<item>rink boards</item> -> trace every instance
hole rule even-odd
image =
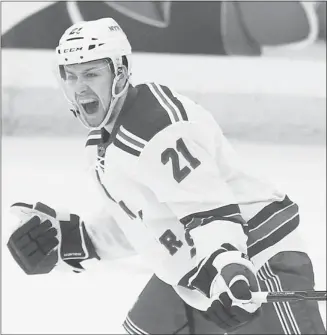
[[[133,59],[133,84],[152,81],[170,86],[178,92],[185,94],[210,110],[228,137],[258,141],[267,141],[295,143],[325,143],[326,121],[326,63],[320,60],[303,59],[299,60],[274,57],[251,58],[146,54],[134,54]],[[2,75],[3,93],[3,127],[5,135],[21,135],[42,134],[65,135],[85,134],[85,130],[75,121],[59,87],[56,71],[54,52],[40,50],[32,51],[7,49],[2,51],[3,71]]]

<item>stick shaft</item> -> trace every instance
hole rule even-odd
[[[268,302],[295,301],[304,300],[327,301],[327,291],[279,291],[277,292],[258,292],[252,293],[253,297],[253,300],[263,303]]]

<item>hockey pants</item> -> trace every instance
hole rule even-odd
[[[226,334],[226,331],[219,328],[212,322],[205,319],[199,311],[185,304],[172,287],[163,282],[154,275],[141,293],[135,304],[129,312],[123,325],[128,334]],[[231,334],[327,334],[319,310],[317,301],[298,301],[294,302],[267,303],[262,305],[262,315],[250,323],[246,324]],[[311,261],[306,253],[287,251],[278,253],[262,266],[258,273],[258,278],[262,290],[275,291],[298,290],[314,290],[314,275]]]

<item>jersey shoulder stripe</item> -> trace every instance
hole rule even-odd
[[[174,96],[169,88],[165,86],[154,83],[149,83],[148,86],[151,91],[156,98],[159,103],[162,107],[167,113],[171,121],[171,123],[178,122],[183,120],[187,120],[187,116],[185,110],[182,105],[180,101]]]
[[[137,86],[138,91],[137,96],[133,105],[124,115],[120,126],[114,141],[114,145],[134,155],[139,156],[146,144],[158,133],[173,123],[187,120],[187,116],[184,108],[177,98],[173,96],[168,87],[163,86],[153,83],[142,84]]]
[[[184,107],[180,100],[174,95],[170,89],[166,86],[160,85],[162,86],[160,86],[163,92],[166,96],[169,102],[173,107],[175,110],[177,107],[177,114],[179,111],[179,120],[188,121],[188,117]]]

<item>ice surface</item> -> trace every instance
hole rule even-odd
[[[82,196],[86,191],[83,179],[84,139],[60,138],[3,138],[2,143],[2,300],[2,333],[47,334],[69,334],[73,333],[84,334],[90,333],[97,334],[124,333],[121,325],[126,313],[151,275],[151,271],[136,257],[121,262],[107,263],[99,266],[92,272],[81,274],[61,274],[55,273],[45,276],[26,276],[13,261],[5,245],[11,226],[15,221],[8,213],[8,208],[12,203],[20,201],[31,203],[39,200],[53,206],[68,207],[77,212],[86,206]],[[309,249],[316,273],[316,290],[326,290],[326,174],[325,147],[311,146],[279,146],[263,144],[233,142],[234,146],[246,162],[249,165],[285,190],[293,200],[299,204],[302,221],[301,231]],[[326,303],[320,303],[322,314],[326,322]]]

